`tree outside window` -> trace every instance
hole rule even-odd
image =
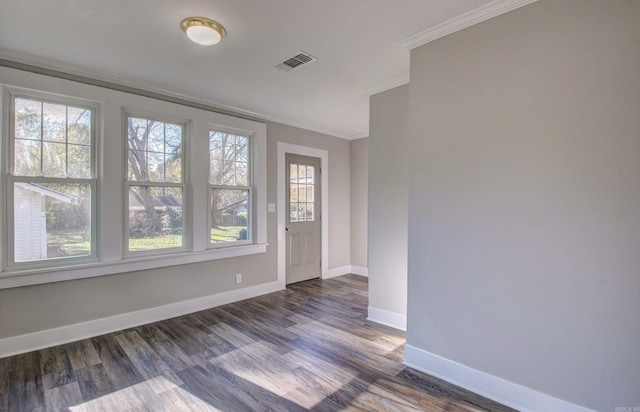
[[[210,179],[210,244],[218,246],[228,244],[247,243],[251,241],[251,190],[250,157],[250,137],[217,131],[210,131]]]
[[[151,119],[129,116],[127,120],[127,146],[128,230],[127,250],[131,252],[151,251],[159,249],[184,248],[184,237],[183,203],[185,184],[183,164],[184,125],[164,122]]]

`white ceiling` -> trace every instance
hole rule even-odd
[[[409,71],[409,49],[401,42],[414,34],[443,23],[492,2],[487,0],[133,0],[2,0],[0,4],[0,58],[13,58],[87,73],[182,94],[200,101],[253,113],[264,119],[271,119],[344,138],[362,137],[368,135],[368,96],[370,91],[406,78]],[[190,42],[180,29],[180,20],[191,16],[204,16],[219,21],[227,30],[227,37],[217,46],[203,47]],[[318,61],[290,73],[275,69],[276,64],[302,50],[316,57]]]

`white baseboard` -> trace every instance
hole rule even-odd
[[[348,274],[354,274],[367,277],[368,275],[368,269],[364,267],[348,265],[345,266],[329,269],[323,274],[322,279],[328,279]]]
[[[364,267],[352,265],[350,273],[366,277],[368,277],[368,268],[366,267]]]
[[[394,328],[399,330],[406,331],[407,327],[407,319],[406,315],[399,313],[389,311],[369,306],[368,309],[368,320]]]
[[[562,400],[526,387],[469,367],[407,344],[405,348],[405,365],[456,385],[503,404],[521,411],[588,412],[594,412],[593,410]]]
[[[322,279],[328,279],[344,275],[351,273],[351,266],[343,266],[341,267],[340,267],[329,269],[323,274]]]
[[[0,358],[71,342],[137,326],[167,319],[266,294],[274,292],[282,289],[277,281],[254,286],[169,304],[161,306],[71,325],[8,338],[0,339]]]

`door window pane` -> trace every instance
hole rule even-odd
[[[289,193],[290,211],[289,222],[311,222],[315,220],[314,205],[315,198],[314,194],[315,186],[315,167],[307,165],[291,163],[289,167],[290,169],[290,180]]]

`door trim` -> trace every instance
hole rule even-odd
[[[321,229],[321,278],[325,279],[328,271],[329,252],[328,251],[328,224],[329,220],[328,197],[328,150],[319,149],[282,142],[277,143],[277,226],[278,244],[277,281],[279,286],[283,289],[286,287],[286,238],[285,234],[286,220],[285,210],[287,210],[285,198],[285,188],[284,184],[285,176],[285,154],[288,153],[320,158],[321,162],[321,208],[322,212]]]

